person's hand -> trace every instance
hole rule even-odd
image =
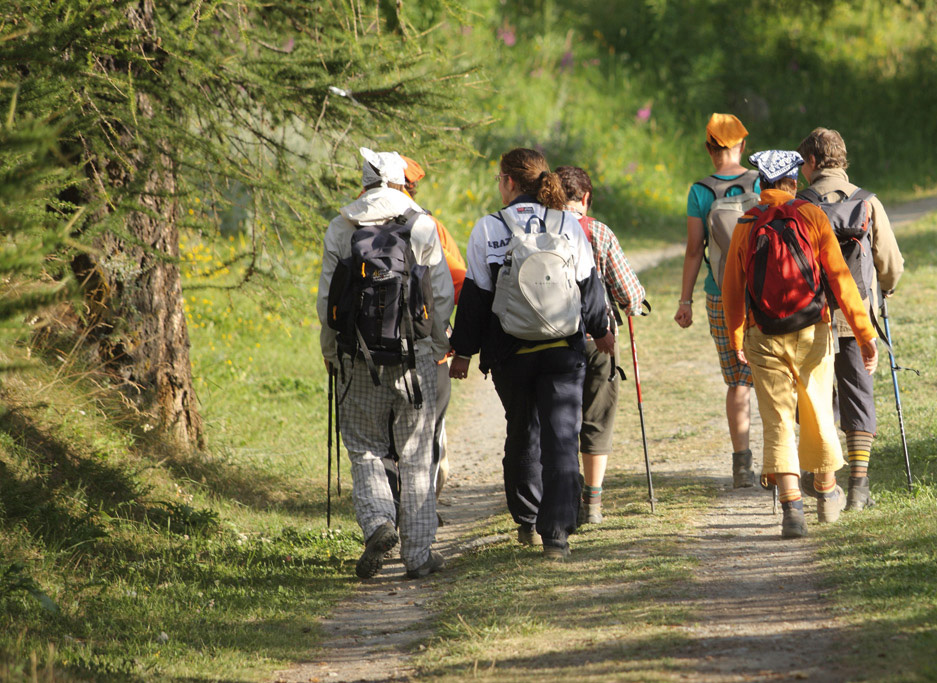
[[[740,349],[736,351],[736,355],[739,362],[745,365],[749,364],[747,360],[746,356],[743,350]]]
[[[877,367],[878,361],[878,352],[875,340],[874,339],[860,347],[860,352],[863,362],[865,368],[870,375],[874,372]]]
[[[332,374],[333,369],[331,364],[328,359],[323,358],[324,363],[327,374]]]
[[[467,377],[470,364],[470,358],[466,358],[455,355],[451,361],[449,371],[449,377],[453,379],[463,379]]]
[[[605,354],[612,355],[614,354],[616,346],[616,338],[613,332],[610,329],[605,336],[600,339],[594,339],[598,351]]]
[[[678,325],[682,328],[687,328],[692,325],[693,319],[692,306],[689,304],[680,304],[674,318]]]

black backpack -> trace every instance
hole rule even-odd
[[[839,195],[838,201],[826,202],[814,189],[806,188],[798,193],[798,197],[818,206],[827,216],[839,243],[844,259],[863,298],[870,299],[874,278],[874,263],[872,257],[872,245],[871,234],[872,228],[870,199],[875,195],[858,187],[850,196],[838,189],[834,192]],[[830,303],[836,307],[835,300]]]
[[[413,225],[421,213],[412,209],[384,224],[358,227],[351,235],[351,256],[340,260],[332,277],[328,294],[328,326],[336,331],[339,353],[356,358],[359,353],[366,361],[374,384],[381,386],[376,366],[405,365],[412,370],[416,368],[415,341],[430,336],[432,330],[433,302],[431,279],[427,266],[417,265],[410,244],[410,236]],[[422,396],[415,374],[411,373],[412,394],[410,398],[416,407],[422,406]]]

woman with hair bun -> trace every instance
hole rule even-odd
[[[545,559],[561,560],[569,555],[568,537],[576,528],[580,494],[578,447],[585,368],[585,333],[592,335],[600,352],[613,353],[615,337],[609,329],[603,287],[597,275],[591,250],[575,215],[565,211],[566,197],[560,177],[551,171],[542,153],[520,147],[503,154],[496,180],[505,208],[480,218],[471,232],[467,248],[467,270],[451,340],[455,355],[450,368],[451,378],[466,378],[472,356],[479,353],[479,369],[486,374],[490,371],[508,423],[503,464],[507,505],[518,527],[518,540],[524,545],[542,545]],[[568,240],[580,303],[578,329],[566,336],[543,339],[523,339],[507,333],[493,307],[500,277],[513,238],[538,223],[548,232]]]

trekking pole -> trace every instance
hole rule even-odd
[[[341,441],[340,432],[339,409],[340,403],[339,392],[336,390],[335,395],[335,431],[336,453],[337,488],[337,495],[341,498]],[[336,389],[338,388],[338,375],[336,370],[335,379]]]
[[[655,500],[647,445],[641,388],[635,339],[632,316],[628,316],[628,322],[631,344],[637,399],[642,435],[642,440],[647,477],[649,500],[652,514],[655,513]]]
[[[889,360],[897,413],[903,450],[907,480],[908,491],[912,493],[912,478],[908,448],[897,377],[897,370],[910,369],[898,366],[893,351],[893,346],[887,310],[887,304],[884,295],[880,293],[881,301],[880,311],[884,326],[884,330],[888,347]],[[911,369],[919,375],[919,371]]]
[[[331,528],[331,480],[332,458],[332,433],[334,382],[334,371],[329,364],[328,373],[328,389],[327,393],[328,401],[327,453],[328,453],[327,482],[327,528]]]

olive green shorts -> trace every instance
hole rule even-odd
[[[586,342],[586,373],[583,392],[582,423],[580,434],[580,452],[590,455],[609,455],[612,447],[614,421],[617,405],[620,380],[616,372],[613,382],[608,380],[612,370],[613,356],[599,352],[593,340],[589,339]]]

